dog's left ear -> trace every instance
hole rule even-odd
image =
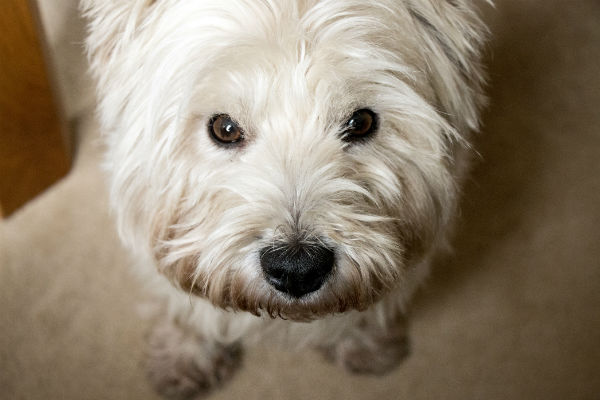
[[[80,8],[88,21],[88,36],[86,44],[89,58],[93,69],[107,66],[119,52],[126,48],[135,36],[138,28],[155,5],[161,1],[158,0],[80,0]]]
[[[409,0],[407,4],[414,22],[421,34],[421,42],[426,46],[430,78],[438,97],[440,107],[449,117],[458,129],[468,128],[477,130],[479,109],[485,102],[483,87],[486,76],[480,61],[482,50],[487,34],[486,28],[467,0]],[[481,2],[491,4],[489,0]]]

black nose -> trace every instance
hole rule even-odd
[[[318,245],[294,245],[280,244],[275,246],[263,248],[260,252],[260,262],[267,281],[278,290],[297,298],[320,289],[333,267],[334,261],[334,252],[326,247]]]

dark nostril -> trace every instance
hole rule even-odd
[[[281,243],[275,246],[263,248],[260,252],[260,262],[267,281],[278,290],[297,298],[317,290],[323,285],[334,265],[334,252],[329,248],[319,245],[298,244],[292,245]]]

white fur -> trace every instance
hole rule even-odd
[[[478,128],[483,75],[479,60],[484,31],[469,0],[230,0],[83,0],[83,6],[90,20],[88,45],[92,68],[98,83],[99,113],[106,135],[112,205],[115,211],[120,235],[137,258],[142,278],[168,300],[169,314],[186,320],[205,336],[223,342],[282,334],[296,344],[331,344],[353,329],[367,313],[384,326],[390,315],[404,311],[409,298],[427,273],[430,255],[444,244],[456,206],[458,189],[468,158],[470,134]],[[263,280],[258,257],[259,248],[296,232],[311,240],[321,238],[336,251],[335,272],[323,288],[299,300],[292,300],[276,292]],[[210,140],[206,127],[208,119],[216,113],[229,113],[246,131],[245,146],[234,150],[221,148]],[[379,115],[380,126],[374,137],[363,143],[349,144],[340,140],[340,129],[354,109],[369,107]],[[239,288],[235,295],[250,302],[250,313],[217,308],[231,286]],[[201,285],[202,299],[177,288],[183,273]],[[337,301],[350,298],[367,310],[338,310]],[[269,318],[268,313],[300,320],[315,319],[311,324]],[[376,279],[384,285],[378,292],[371,291]]]

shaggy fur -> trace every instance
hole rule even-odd
[[[484,31],[471,3],[465,0],[230,0],[82,0],[89,23],[88,46],[92,70],[98,82],[99,112],[106,138],[111,197],[121,237],[134,254],[141,277],[162,301],[163,321],[152,336],[149,362],[150,375],[158,390],[172,397],[188,398],[204,392],[230,374],[222,371],[223,365],[234,366],[239,343],[272,337],[295,346],[315,346],[352,371],[382,373],[397,364],[406,352],[405,316],[407,303],[427,272],[431,255],[445,244],[468,160],[470,134],[478,129],[483,75],[479,59]],[[333,271],[320,289],[297,298],[279,292],[266,281],[260,265],[260,250],[283,243],[330,247],[336,256]],[[242,145],[226,149],[212,141],[206,127],[212,115],[228,113],[246,132]],[[378,115],[378,130],[366,140],[350,142],[342,140],[344,122],[361,107],[373,110]]]

